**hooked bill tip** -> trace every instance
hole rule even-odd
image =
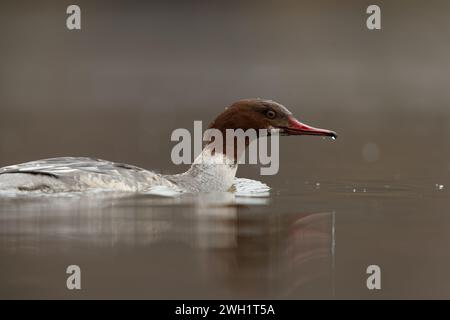
[[[337,137],[337,133],[333,131],[333,132],[330,133],[331,138],[334,140],[336,140],[338,136]]]

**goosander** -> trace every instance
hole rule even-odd
[[[0,168],[0,190],[11,190],[28,192],[32,191],[43,192],[75,192],[97,190],[107,190],[137,192],[144,192],[153,187],[167,187],[180,192],[219,192],[228,191],[234,186],[237,163],[237,154],[229,155],[216,153],[212,154],[207,144],[200,155],[195,160],[190,169],[181,174],[169,175],[158,174],[135,166],[98,159],[78,157],[64,157],[40,160]],[[223,112],[210,124],[209,129],[217,129],[225,135],[226,129],[259,129],[278,130],[280,135],[311,135],[337,137],[334,131],[316,128],[304,124],[298,121],[286,107],[272,100],[256,99],[246,99],[235,102]]]

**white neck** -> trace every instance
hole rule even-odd
[[[237,163],[222,153],[211,154],[211,150],[207,147],[205,147],[200,155],[195,160],[189,170],[184,173],[176,175],[170,177],[170,180],[173,181],[182,188],[192,192],[219,192],[228,191],[233,184],[237,169]]]

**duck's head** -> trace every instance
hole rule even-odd
[[[244,99],[236,102],[229,107],[210,124],[209,128],[217,129],[225,133],[225,129],[241,129],[245,130],[252,129],[258,130],[261,129],[274,130],[278,129],[281,135],[305,135],[328,136],[333,138],[337,138],[336,132],[329,130],[317,128],[305,124],[297,120],[287,108],[280,104],[274,101],[261,99]]]

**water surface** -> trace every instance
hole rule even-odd
[[[151,195],[109,194],[58,196],[36,196],[24,198],[1,198],[0,203],[0,278],[2,298],[308,298],[353,298],[448,297],[450,292],[447,271],[450,266],[450,255],[446,249],[450,239],[448,207],[450,202],[448,189],[436,187],[429,181],[334,181],[316,182],[303,181],[294,187],[277,188],[267,197],[240,197],[230,193],[220,193],[167,197]],[[382,290],[377,292],[367,290],[365,269],[370,263],[382,267]],[[80,265],[82,272],[82,290],[77,292],[67,290],[65,268],[72,264]]]

